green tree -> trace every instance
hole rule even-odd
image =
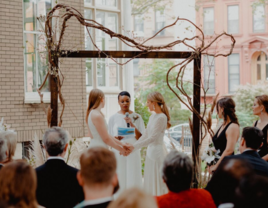
[[[166,76],[168,69],[175,65],[174,61],[168,60],[155,59],[150,63],[146,63],[141,66],[141,70],[149,70],[147,76],[142,77],[139,81],[143,84],[143,88],[140,92],[138,98],[141,102],[145,103],[147,100],[147,95],[152,92],[157,91],[161,93],[164,97],[166,103],[169,108],[170,112],[171,120],[171,124],[174,125],[181,123],[188,122],[188,118],[191,116],[191,112],[188,110],[181,109],[181,104],[179,100],[169,88],[166,82]],[[182,95],[176,87],[176,82],[177,70],[174,69],[169,76],[170,84],[174,91],[180,95]],[[192,94],[192,84],[185,82],[183,85],[187,93],[188,94]]]
[[[168,4],[172,4],[173,0],[131,0],[132,8],[132,15],[140,15],[146,13],[150,8],[154,8],[156,10],[164,10],[165,8]]]
[[[241,129],[242,128],[246,126],[252,126],[254,121],[257,120],[257,117],[253,115],[252,106],[254,102],[256,96],[262,95],[264,94],[268,94],[268,83],[266,82],[262,82],[264,83],[259,83],[255,85],[247,84],[248,85],[241,86],[238,88],[234,97],[234,101],[236,102],[236,106],[237,114]]]
[[[135,106],[135,112],[141,115],[144,121],[146,128],[149,120],[150,115],[151,115],[147,107],[148,106],[143,105],[139,100],[138,98],[135,98],[135,102],[134,100]]]

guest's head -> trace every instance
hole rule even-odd
[[[253,107],[252,105],[253,113],[253,114],[259,116],[265,114],[267,115],[268,113],[268,95],[262,95],[260,96],[256,96],[254,102]]]
[[[217,206],[222,203],[233,203],[234,199],[235,191],[238,186],[241,179],[249,176],[255,174],[253,168],[250,164],[245,161],[241,159],[224,159],[220,164],[214,173],[211,179],[206,188],[211,194],[213,198],[215,203]]]
[[[136,188],[132,188],[125,191],[114,201],[107,207],[110,208],[157,208],[157,204],[155,199],[151,196]]]
[[[232,98],[226,97],[227,98],[222,98],[217,101],[216,107],[218,116],[220,119],[224,119],[225,123],[226,122],[228,121],[228,117],[233,123],[239,124],[238,121],[237,117],[235,113],[235,103]]]
[[[131,102],[131,97],[129,93],[130,92],[124,91],[123,91],[119,93],[118,98],[118,103],[120,106],[121,110],[126,112],[129,111],[130,106]]]
[[[7,161],[8,155],[8,151],[7,142],[5,138],[3,133],[0,133],[0,163],[5,163]]]
[[[111,196],[115,192],[118,187],[118,180],[116,172],[116,160],[115,156],[113,152],[105,148],[101,147],[94,147],[87,150],[82,154],[80,158],[80,162],[81,168],[77,175],[78,181],[83,188],[86,196],[87,190],[97,189],[95,190],[106,190]]]
[[[43,137],[43,144],[49,156],[59,156],[64,157],[68,147],[69,138],[70,138],[69,134],[67,131],[60,127],[53,127],[48,129],[47,129]]]
[[[238,208],[260,208],[267,207],[268,203],[268,181],[267,177],[257,175],[253,175],[253,176],[246,178],[242,179],[240,182],[239,186],[236,190],[236,196],[235,207]]]
[[[36,193],[37,183],[36,174],[33,168],[25,162],[19,161],[9,163],[2,168],[0,172],[0,200],[6,202],[10,206],[18,207],[23,208],[37,208]]]
[[[7,147],[8,151],[8,155],[6,161],[6,162],[10,162],[12,161],[15,154],[17,142],[16,138],[17,134],[14,132],[10,131],[0,132],[1,136],[0,137],[6,140]]]
[[[263,134],[263,132],[259,129],[255,127],[246,127],[243,129],[242,136],[239,149],[241,154],[244,150],[249,148],[255,150],[259,149],[262,145],[264,139]]]
[[[163,179],[168,187],[169,191],[178,193],[179,192],[190,189],[191,183],[192,182],[193,164],[192,160],[185,154],[184,153],[173,150],[166,157],[164,161],[162,173]]]
[[[92,89],[90,92],[88,100],[88,105],[87,110],[86,121],[88,124],[88,119],[89,115],[92,110],[97,108],[99,107],[103,108],[105,105],[105,97],[103,91],[102,91],[98,89]]]
[[[147,105],[150,111],[154,111],[158,108],[160,108],[163,113],[167,116],[167,128],[170,128],[171,124],[170,123],[170,116],[168,108],[165,102],[164,98],[162,94],[158,92],[153,92],[149,94],[148,93],[147,100]]]

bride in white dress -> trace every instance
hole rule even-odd
[[[150,111],[156,112],[150,116],[149,121],[147,128],[144,133],[138,141],[133,144],[134,148],[133,152],[134,151],[147,146],[147,150],[145,163],[144,178],[144,190],[148,193],[154,196],[162,195],[168,192],[167,188],[163,181],[162,176],[162,167],[164,159],[167,154],[167,150],[163,142],[165,130],[171,126],[169,122],[170,118],[168,109],[165,103],[163,96],[158,92],[152,92],[147,97],[147,105]]]
[[[97,89],[93,89],[90,93],[89,98],[87,112],[86,121],[88,125],[89,129],[89,135],[91,139],[89,147],[90,148],[97,146],[101,146],[107,148],[110,146],[119,151],[123,154],[126,155],[130,153],[133,148],[133,146],[129,144],[121,142],[112,136],[108,134],[107,125],[105,121],[104,116],[101,111],[105,104],[105,98],[104,94],[101,90]]]
[[[127,142],[131,144],[135,143],[139,139],[143,133],[145,129],[144,122],[142,118],[139,114],[133,112],[129,109],[131,101],[130,95],[127,91],[122,91],[118,96],[118,103],[120,106],[120,111],[110,117],[108,125],[109,126],[108,130],[111,135],[116,136],[118,135],[118,127],[126,128],[128,122],[130,125],[130,127],[135,128],[135,137],[131,138],[126,138],[120,141]],[[137,187],[138,188],[142,188],[142,181],[141,162],[141,158],[139,150],[134,151],[126,157],[121,155],[118,151],[114,150],[115,155],[117,160],[117,172],[120,185],[120,188],[116,195],[117,196],[124,191],[129,188]],[[126,118],[125,114],[128,112],[129,114],[129,118]]]

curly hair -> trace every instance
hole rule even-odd
[[[218,113],[219,111],[219,107],[223,108],[223,114],[225,123],[227,121],[227,117],[229,117],[231,121],[231,122],[235,123],[239,125],[239,123],[237,117],[235,113],[235,105],[236,107],[234,100],[232,98],[226,97],[227,98],[222,98],[217,101],[217,103],[216,107]]]

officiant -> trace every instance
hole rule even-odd
[[[118,103],[121,109],[117,113],[110,117],[108,125],[108,130],[110,134],[114,136],[118,136],[118,128],[135,128],[135,134],[126,136],[124,138],[118,137],[122,142],[126,142],[132,144],[136,142],[140,138],[143,133],[145,129],[144,121],[140,115],[130,110],[131,98],[130,94],[126,91],[122,91],[118,96]],[[113,150],[116,156],[117,162],[117,171],[119,182],[120,188],[115,197],[117,196],[125,190],[129,188],[135,187],[142,188],[142,180],[141,161],[140,150],[136,150],[126,157],[120,154],[117,150]]]

